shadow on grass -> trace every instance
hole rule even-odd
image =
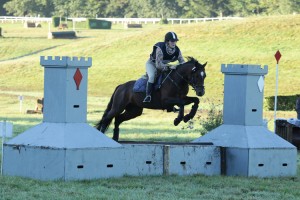
[[[185,122],[176,127],[171,124],[166,124],[162,125],[155,122],[147,121],[139,121],[138,123],[130,124],[122,124],[120,128],[120,140],[125,140],[148,141],[169,141],[176,142],[180,141],[185,142],[190,141],[192,136],[199,135],[196,129],[183,129],[181,125],[185,125]],[[39,116],[32,116],[24,118],[22,117],[5,117],[7,118],[0,117],[0,121],[5,121],[13,123],[13,137],[18,135],[43,122],[43,119],[40,114]],[[109,129],[107,130],[106,135],[111,138],[113,133],[114,124],[112,123]],[[88,122],[88,124],[93,127],[99,121],[93,120]]]
[[[1,62],[13,60],[19,59],[24,57],[29,56],[40,53],[41,52],[48,50],[53,49],[57,47],[64,46],[62,45],[57,45],[55,46],[50,47],[43,49],[39,50],[31,53],[20,56],[7,59],[1,60],[0,61]]]

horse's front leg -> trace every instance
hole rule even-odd
[[[188,112],[188,114],[184,116],[183,120],[185,121],[183,122],[187,122],[191,119],[193,119],[197,111],[199,104],[200,101],[199,100],[197,97],[186,97],[185,100],[185,105],[187,105],[191,103],[194,103],[194,105],[193,105],[191,110],[189,114]]]
[[[182,99],[174,98],[170,98],[166,100],[165,99],[164,103],[166,106],[166,107],[170,108],[170,107],[174,108],[174,105],[177,105],[179,108],[179,110],[177,118],[174,119],[174,125],[176,126],[183,120],[184,114],[184,107],[185,103]]]
[[[180,106],[179,107],[179,112],[177,118],[174,119],[174,125],[176,126],[183,120],[184,116],[184,106],[182,105]]]

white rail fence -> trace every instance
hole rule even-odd
[[[52,18],[33,17],[18,17],[4,16],[0,16],[0,22],[3,23],[16,23],[21,22],[23,23],[28,21],[31,22],[52,22]]]
[[[159,18],[96,18],[102,20],[110,21],[115,24],[120,24],[118,23],[125,24],[146,24],[150,23],[154,24],[159,23],[161,19]],[[179,24],[188,23],[194,23],[210,21],[234,20],[239,19],[243,19],[240,17],[217,17],[215,18],[167,18],[168,22],[172,24],[179,23]],[[20,17],[4,16],[0,16],[0,23],[12,23],[23,22],[21,23],[28,22],[45,22],[52,23],[52,18],[34,17]],[[77,22],[82,21],[86,21],[87,18],[67,18]]]

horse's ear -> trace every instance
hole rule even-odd
[[[204,68],[207,64],[207,62],[203,64],[203,66]]]

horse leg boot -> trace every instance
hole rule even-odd
[[[151,96],[153,88],[153,85],[155,84],[148,82],[147,81],[146,92],[146,96],[144,100],[142,101],[145,103],[151,102]]]

